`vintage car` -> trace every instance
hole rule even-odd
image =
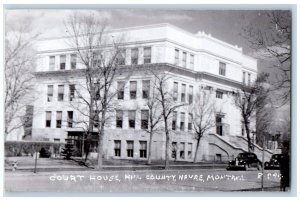
[[[228,170],[239,169],[248,171],[247,170],[250,168],[256,168],[259,170],[262,166],[261,162],[259,160],[256,155],[256,154],[248,152],[244,152],[246,153],[239,153],[237,157],[233,160],[229,161],[229,163],[227,169]]]
[[[279,170],[280,168],[281,162],[285,160],[283,159],[286,159],[288,156],[284,154],[273,154],[269,162],[265,162],[264,164],[264,168],[267,169],[274,169]]]

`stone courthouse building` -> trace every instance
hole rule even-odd
[[[219,110],[213,114],[216,124],[201,140],[198,160],[226,160],[230,159],[239,152],[247,151],[247,143],[240,113],[233,103],[233,94],[244,84],[249,84],[257,78],[257,61],[253,58],[243,54],[242,48],[224,42],[202,32],[194,34],[168,24],[157,24],[112,30],[111,34],[125,34],[126,38],[122,45],[124,56],[123,66],[130,66],[133,70],[129,78],[125,78],[121,73],[116,75],[113,88],[122,92],[117,94],[113,101],[118,103],[114,112],[109,113],[110,120],[106,128],[104,138],[104,158],[110,158],[144,160],[149,156],[149,134],[144,130],[148,125],[149,114],[147,109],[146,103],[150,88],[151,75],[142,70],[144,66],[151,67],[169,68],[173,69],[172,76],[168,81],[169,88],[174,97],[174,101],[193,103],[198,89],[209,90]],[[39,41],[38,48],[38,59],[36,71],[36,83],[37,96],[34,103],[34,111],[32,135],[32,139],[40,139],[48,141],[63,142],[69,138],[80,150],[82,146],[82,136],[85,131],[82,126],[75,123],[84,119],[83,115],[70,104],[78,97],[74,89],[78,87],[78,81],[83,79],[77,72],[85,67],[79,62],[78,54],[65,42],[67,38],[52,38]],[[192,161],[196,151],[196,142],[191,124],[191,115],[186,107],[181,107],[174,112],[172,119],[170,157],[174,160]],[[165,156],[165,134],[154,134],[152,148],[152,160],[163,160]],[[97,139],[96,135],[92,146],[97,147]],[[250,124],[255,129],[255,118]]]

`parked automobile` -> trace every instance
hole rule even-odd
[[[237,169],[246,170],[246,171],[250,168],[256,168],[259,170],[262,166],[262,164],[257,157],[256,154],[248,152],[244,152],[246,153],[239,153],[237,157],[233,160],[229,161],[228,168],[227,166],[227,170]]]
[[[273,154],[270,160],[270,161],[264,163],[264,168],[267,169],[274,169],[279,170],[280,168],[281,162],[288,157],[286,154]]]

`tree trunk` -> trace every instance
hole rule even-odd
[[[82,155],[82,159],[84,156],[85,148],[84,143],[85,145],[85,138],[84,140],[85,136],[85,133],[83,133],[82,140],[81,144],[82,143],[81,153]]]
[[[103,110],[101,120],[101,125],[98,138],[98,152],[97,165],[96,169],[99,170],[101,170],[103,165],[103,158],[102,160],[103,152],[103,142],[104,134],[105,124],[105,120],[106,112],[104,108]]]
[[[93,130],[94,124],[94,122],[92,118],[94,115],[93,106],[93,104],[94,106],[93,101],[90,101],[92,102],[90,103],[89,110],[89,122],[87,135],[86,144],[87,146],[85,147],[86,149],[85,153],[86,151],[85,162],[88,158],[88,157],[90,146],[91,141],[92,137]],[[91,100],[92,100],[94,99],[93,98],[93,96],[91,96]]]
[[[165,123],[165,127],[166,141],[166,145],[165,149],[166,147],[165,154],[165,168],[166,170],[169,169],[169,152],[170,142],[170,138],[169,134],[168,125],[167,118],[164,119]]]
[[[169,132],[167,132],[166,135],[166,145],[165,158],[166,156],[165,161],[165,169],[168,170],[169,168],[169,153],[170,139]]]
[[[103,151],[103,143],[104,129],[101,128],[100,133],[99,131],[98,142],[98,151],[97,164],[96,168],[97,170],[101,170],[103,165],[103,159],[102,161]]]
[[[150,165],[151,164],[151,160],[152,150],[151,152],[152,148],[151,150],[152,146],[152,141],[153,135],[153,131],[151,128],[149,135],[150,133],[149,146],[149,151],[147,164]]]
[[[200,146],[200,139],[202,138],[199,138],[198,140],[197,138],[197,142],[195,154],[193,163],[196,163],[197,158],[198,154],[199,144]]]
[[[252,144],[251,140],[250,135],[249,123],[245,123],[245,127],[247,136],[248,148],[248,152],[252,152]]]
[[[85,150],[85,161],[87,161],[89,152],[90,145],[90,141],[92,141],[88,138],[90,137],[88,135],[87,137],[84,148]]]

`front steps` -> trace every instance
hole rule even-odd
[[[208,150],[210,154],[216,154],[214,155],[220,154],[224,156],[229,160],[230,158],[234,159],[238,154],[239,153],[244,152],[248,152],[248,146],[247,139],[241,136],[221,136],[211,133],[210,132],[207,139],[209,147],[209,150]],[[257,156],[260,161],[263,161],[263,149],[257,145],[255,143],[254,145],[254,152]],[[272,151],[266,149],[264,153],[264,161],[269,161],[273,153]]]

